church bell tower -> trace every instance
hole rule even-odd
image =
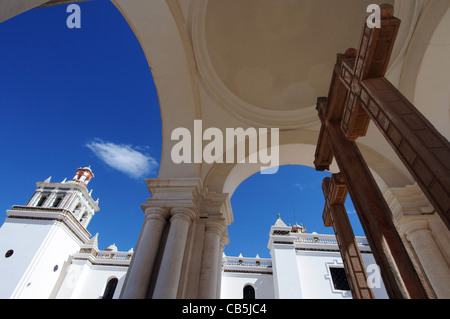
[[[98,200],[94,201],[91,196],[92,190],[88,190],[87,185],[94,176],[90,167],[78,168],[75,175],[71,181],[52,182],[50,177],[44,181],[36,183],[37,188],[26,205],[16,205],[6,211],[7,217],[0,230],[0,298],[51,298],[64,270],[70,263],[70,255],[78,251],[82,245],[88,242],[91,236],[86,229],[95,213],[99,211]]]

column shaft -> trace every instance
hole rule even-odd
[[[194,214],[190,209],[172,209],[171,214],[172,216],[170,222],[171,222],[168,236],[160,268],[153,295],[153,299],[176,299],[181,271],[182,263],[184,255],[189,228],[192,219]]]
[[[149,211],[147,214],[136,251],[134,252],[125,283],[121,298],[128,299],[145,299],[147,296],[147,292],[156,257],[159,249],[161,237],[166,223],[166,219],[169,215],[168,212],[162,209],[157,209],[159,210]]]
[[[449,289],[450,285],[450,270],[447,262],[436,244],[431,232],[428,228],[426,221],[422,221],[413,221],[404,226],[410,228],[406,230],[407,238],[411,243],[434,290],[438,298],[442,298],[446,299],[450,298],[450,293]]]
[[[223,226],[219,224],[207,224],[205,231],[205,236],[201,268],[199,286],[199,291],[198,298],[203,299],[212,299],[216,298],[218,277],[217,274],[220,268],[219,260],[221,235],[223,231]]]

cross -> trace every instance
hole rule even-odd
[[[344,204],[348,191],[343,177],[341,173],[333,174],[331,178],[327,177],[323,181],[322,187],[325,198],[325,205],[323,213],[324,226],[329,227],[333,226],[334,231],[338,244],[340,253],[342,257],[353,298],[358,299],[375,299],[372,289],[368,285],[368,278],[362,258],[361,253],[358,247]]]
[[[322,122],[322,132],[316,152],[319,152],[326,147],[335,158],[346,184],[360,221],[376,262],[379,267],[389,297],[394,299],[399,298],[429,298],[432,294],[423,279],[424,275],[411,258],[398,232],[393,220],[392,213],[355,142],[346,138],[340,127],[340,122],[332,121],[325,121],[323,114],[327,108],[326,99],[318,102],[319,117]]]
[[[446,225],[450,230],[450,144],[418,110],[386,79],[385,75],[400,24],[399,20],[393,16],[393,8],[389,5],[382,5],[381,28],[370,28],[365,24],[358,51],[350,48],[345,54],[338,54],[338,58],[333,74],[328,100],[328,108],[325,118],[330,121],[340,121],[342,130],[348,139],[354,140],[366,134],[370,119],[376,125],[418,184]],[[333,158],[326,143],[320,146],[320,156],[316,157],[316,166],[318,170],[328,169]]]
[[[333,74],[328,98],[319,98],[317,105],[318,114],[322,124],[317,145],[314,163],[317,170],[327,170],[335,157],[344,179],[376,261],[379,266],[388,295],[392,298],[434,298],[433,294],[420,267],[408,252],[392,218],[392,214],[380,190],[354,140],[358,136],[365,134],[369,122],[367,113],[363,107],[367,97],[376,93],[369,90],[362,92],[368,81],[382,79],[383,81],[400,22],[393,15],[392,6],[383,5],[381,29],[371,29],[365,26],[359,52],[351,48],[344,54],[338,54]],[[402,139],[410,139],[406,132],[402,132]],[[378,103],[378,105],[389,108],[389,104]],[[378,124],[383,122],[377,118],[373,121]]]

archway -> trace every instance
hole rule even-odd
[[[294,225],[296,223],[303,225],[308,233],[315,232],[319,234],[334,234],[333,229],[324,227],[322,216],[325,201],[322,189],[322,179],[331,175],[327,172],[317,172],[311,167],[296,165],[279,166],[278,173],[271,175],[256,173],[244,180],[236,189],[231,198],[231,203],[233,210],[234,222],[228,228],[230,243],[225,249],[225,255],[230,256],[237,256],[241,254],[246,257],[253,257],[258,254],[261,258],[271,258],[267,248],[269,228],[276,223],[278,213],[286,224]],[[356,236],[365,236],[349,196],[346,202],[346,208]]]
[[[280,135],[279,156],[279,168],[271,169],[274,174],[260,174],[262,164],[258,163],[249,164],[248,156],[243,164],[214,164],[206,178],[205,187],[214,192],[229,194],[233,211],[234,223],[229,227],[230,241],[230,250],[225,249],[227,255],[237,255],[243,251],[233,245],[233,236],[239,236],[240,232],[248,234],[247,240],[251,241],[255,240],[263,243],[261,247],[265,247],[266,235],[270,227],[276,220],[277,212],[286,218],[285,222],[296,223],[303,223],[308,231],[322,233],[332,233],[334,230],[323,227],[322,214],[324,206],[324,197],[322,189],[322,181],[332,173],[340,172],[335,162],[329,172],[317,172],[313,167],[313,162],[315,150],[316,133],[307,131],[300,134],[290,131],[281,131]],[[383,193],[390,187],[407,183],[407,179],[403,174],[403,172],[382,155],[367,147],[360,145],[362,153],[366,154],[369,168]],[[364,235],[364,234],[349,195],[346,202],[348,210],[352,215],[351,221],[357,229],[356,235]],[[297,201],[301,196],[301,191],[309,191],[311,195],[304,200],[315,200],[317,205],[306,207]],[[314,225],[308,226],[303,219],[307,213],[315,216]],[[248,252],[252,255],[267,253],[267,249],[259,248]],[[259,213],[262,208],[266,218],[263,222]],[[257,226],[252,224],[252,219],[264,223]],[[239,194],[239,189],[243,189],[243,195]],[[262,201],[266,205],[259,205]],[[244,243],[243,239],[237,242]],[[245,220],[242,215],[247,216]]]

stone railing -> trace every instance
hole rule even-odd
[[[332,249],[338,250],[338,244],[335,235],[329,235],[309,233],[290,233],[290,236],[295,236],[295,241],[296,247],[308,249],[308,248],[319,249]],[[370,247],[366,237],[359,236],[355,236],[355,239],[361,251],[370,252]]]
[[[99,251],[94,247],[88,247],[84,246],[86,247],[81,248],[79,252],[73,255],[74,260],[79,260],[88,261],[92,264],[97,265],[120,266],[129,266],[133,253],[132,251],[125,252],[111,251]]]
[[[225,272],[242,272],[261,273],[265,273],[272,274],[272,263],[271,259],[261,258],[255,257],[257,258],[251,258],[239,256],[240,257],[231,257],[225,256],[223,259],[223,267]]]
[[[272,267],[272,264],[271,259],[257,258],[237,257],[228,257],[228,256],[224,258],[225,260],[225,264],[227,265],[231,265],[249,267]]]
[[[97,259],[107,259],[124,260],[128,260],[132,258],[133,252],[124,252],[104,251],[99,251],[96,256]]]

